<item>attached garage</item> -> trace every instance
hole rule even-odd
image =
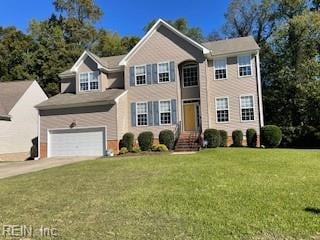
[[[106,144],[106,128],[102,127],[97,128],[86,128],[64,129],[60,129],[48,130],[48,157],[71,156],[101,156],[105,155],[106,149],[105,142]]]

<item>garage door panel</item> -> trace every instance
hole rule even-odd
[[[95,128],[93,129],[75,129],[57,130],[53,130],[49,132],[49,149],[49,153],[51,157],[58,156],[100,156],[104,155],[105,149],[105,137],[104,129],[100,128]]]

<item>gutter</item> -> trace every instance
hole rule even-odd
[[[0,120],[9,121],[11,121],[12,116],[10,115],[0,115]]]
[[[37,106],[35,107],[39,110],[45,110],[58,109],[62,109],[76,107],[84,107],[93,106],[108,105],[112,105],[116,103],[116,102],[117,101],[113,100],[101,101],[92,102],[80,103],[76,103],[60,105],[55,105],[41,106]]]

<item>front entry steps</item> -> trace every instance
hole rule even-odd
[[[175,152],[183,152],[198,151],[200,150],[199,137],[198,133],[196,132],[182,132],[180,136],[176,143],[175,148]]]

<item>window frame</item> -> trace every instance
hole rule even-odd
[[[147,85],[147,65],[145,64],[141,64],[143,65],[135,65],[134,68],[135,82],[135,86],[143,86]],[[145,83],[143,84],[137,84],[137,76],[145,76]],[[145,71],[145,74],[141,74],[137,75],[137,68],[139,68],[140,67],[144,67]]]
[[[172,125],[172,106],[171,99],[167,99],[165,100],[160,100],[158,101],[159,107],[159,125],[165,126]],[[167,112],[161,112],[161,102],[169,102],[170,110],[170,123],[161,123],[161,113],[169,113]]]
[[[186,64],[188,66],[182,66],[182,77],[183,81],[182,84],[183,88],[187,88],[198,87],[199,85],[199,67],[198,63],[190,63],[194,65],[193,66]],[[197,69],[197,85],[187,86],[185,86],[184,75],[184,69],[187,68],[193,68],[191,67],[196,67]]]
[[[79,92],[83,92],[98,91],[100,90],[100,75],[99,71],[90,71],[88,72],[83,72],[79,73]],[[93,74],[97,73],[97,78],[98,88],[96,89],[91,89],[90,83],[94,81],[90,81],[90,76],[91,72]],[[88,90],[82,90],[81,87],[81,75],[87,75],[88,80],[87,82],[88,86]]]
[[[213,60],[213,70],[214,70],[213,72],[214,80],[227,80],[228,78],[228,72],[227,61],[227,57],[221,57],[223,58],[218,58]],[[215,64],[215,60],[216,61],[218,60],[223,60],[225,61],[225,65],[226,77],[224,78],[216,78],[216,70],[220,70],[222,69],[217,69]]]
[[[136,126],[138,127],[142,127],[149,126],[149,115],[148,102],[144,101],[140,101],[142,102],[136,102],[135,106],[136,108]],[[146,114],[146,125],[139,125],[138,118],[138,114]],[[146,112],[144,113],[138,113],[138,104],[146,104]]]
[[[166,62],[161,62],[157,63],[157,82],[160,84],[164,83],[168,83],[171,82],[170,66],[170,62],[168,61],[164,61]],[[160,78],[159,74],[160,76],[159,66],[162,64],[167,64],[168,66],[168,81],[164,81],[160,82]],[[165,72],[160,72],[163,73],[167,73]]]
[[[215,102],[216,118],[216,122],[217,124],[221,124],[230,123],[230,110],[229,97],[227,96],[223,96],[221,97],[217,97],[215,98]],[[221,110],[227,110],[228,112],[228,121],[221,121],[223,122],[218,121],[218,110],[217,106],[218,108],[217,101],[220,99],[227,99],[227,109],[218,109]]]
[[[255,111],[255,102],[254,98],[255,99],[253,94],[243,94],[239,96],[239,101],[240,117],[240,121],[243,122],[254,122],[256,120],[255,115],[256,114]],[[244,97],[252,97],[252,99],[253,107],[252,105],[253,111],[253,120],[243,120],[242,117],[242,109],[249,109],[247,108],[242,108],[241,103],[241,98]]]
[[[238,55],[237,58],[237,64],[238,78],[242,78],[251,77],[253,76],[253,72],[252,59],[252,54],[241,54],[243,55]],[[251,74],[249,75],[240,76],[240,61],[240,57],[244,57],[245,56],[249,56],[250,60],[250,62]],[[241,66],[241,67],[248,66],[250,66],[248,65],[250,64],[246,65]]]

